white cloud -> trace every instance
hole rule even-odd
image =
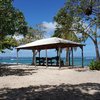
[[[43,23],[42,21],[43,28],[44,26],[46,33],[47,31],[47,37],[50,37],[54,32],[56,28],[57,23],[55,22],[48,22],[44,21]]]
[[[23,38],[23,36],[21,35],[17,35],[19,36],[14,35],[13,37],[17,40],[19,40]]]
[[[43,25],[43,26],[47,28],[49,30],[54,30],[56,27],[57,23],[55,22],[45,22],[44,20]]]

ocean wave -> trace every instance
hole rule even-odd
[[[13,61],[13,60],[17,60],[15,59],[9,59]]]
[[[1,64],[16,64],[18,63],[14,63],[6,62],[1,62]],[[20,62],[19,64],[21,64]]]

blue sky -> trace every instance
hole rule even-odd
[[[28,24],[32,26],[36,24],[40,23],[44,21],[49,22],[53,21],[53,18],[54,16],[61,7],[63,7],[64,4],[66,0],[28,0],[30,1],[26,0],[19,0],[21,1],[17,0],[14,0],[14,6],[19,9],[24,13],[26,20],[28,23]]]
[[[13,5],[21,11],[22,11],[25,17],[26,21],[27,21],[29,26],[33,26],[37,24],[44,23],[46,25],[47,29],[47,37],[50,37],[51,33],[52,35],[55,27],[55,24],[53,20],[53,18],[56,14],[58,10],[62,7],[63,7],[64,4],[66,0],[14,0],[14,4]],[[95,49],[93,43],[92,45],[92,41],[88,40],[87,40],[86,44],[87,44],[84,48],[84,56],[95,56]],[[1,58],[3,56],[14,56],[15,58],[16,54],[16,50],[14,49],[13,51],[7,50],[6,49],[6,53],[2,54],[0,54]],[[20,51],[19,54],[21,56],[25,56],[25,57],[29,56],[33,56],[32,55],[31,51]],[[77,51],[77,52],[74,53],[75,56],[81,56],[81,54],[80,47]],[[50,51],[47,52],[51,52],[47,54],[50,56],[53,56],[54,54],[54,52]],[[65,52],[63,52],[62,55],[63,57],[65,54]],[[44,54],[42,51],[42,55]]]

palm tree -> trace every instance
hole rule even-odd
[[[77,36],[74,31],[70,31],[71,26],[72,28],[73,22],[72,24],[73,20],[73,17],[67,14],[65,10],[65,7],[64,7],[60,9],[57,14],[54,18],[54,20],[55,20],[57,24],[56,29],[53,35],[53,37],[57,37],[70,40],[73,41],[79,42],[80,41],[78,37]],[[68,54],[69,48],[66,48],[66,65],[68,65]]]

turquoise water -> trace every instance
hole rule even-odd
[[[0,57],[0,63],[7,64],[16,64],[17,60],[17,58],[15,57]],[[18,63],[19,62],[21,64],[31,64],[32,62],[32,57],[19,57]],[[91,61],[91,60],[95,59],[94,60],[96,59],[93,57],[85,57],[84,60],[84,66],[88,66]],[[80,57],[75,57],[74,60],[74,65],[77,66],[81,66],[81,62],[82,62]],[[64,62],[65,64],[65,58],[62,58]]]

